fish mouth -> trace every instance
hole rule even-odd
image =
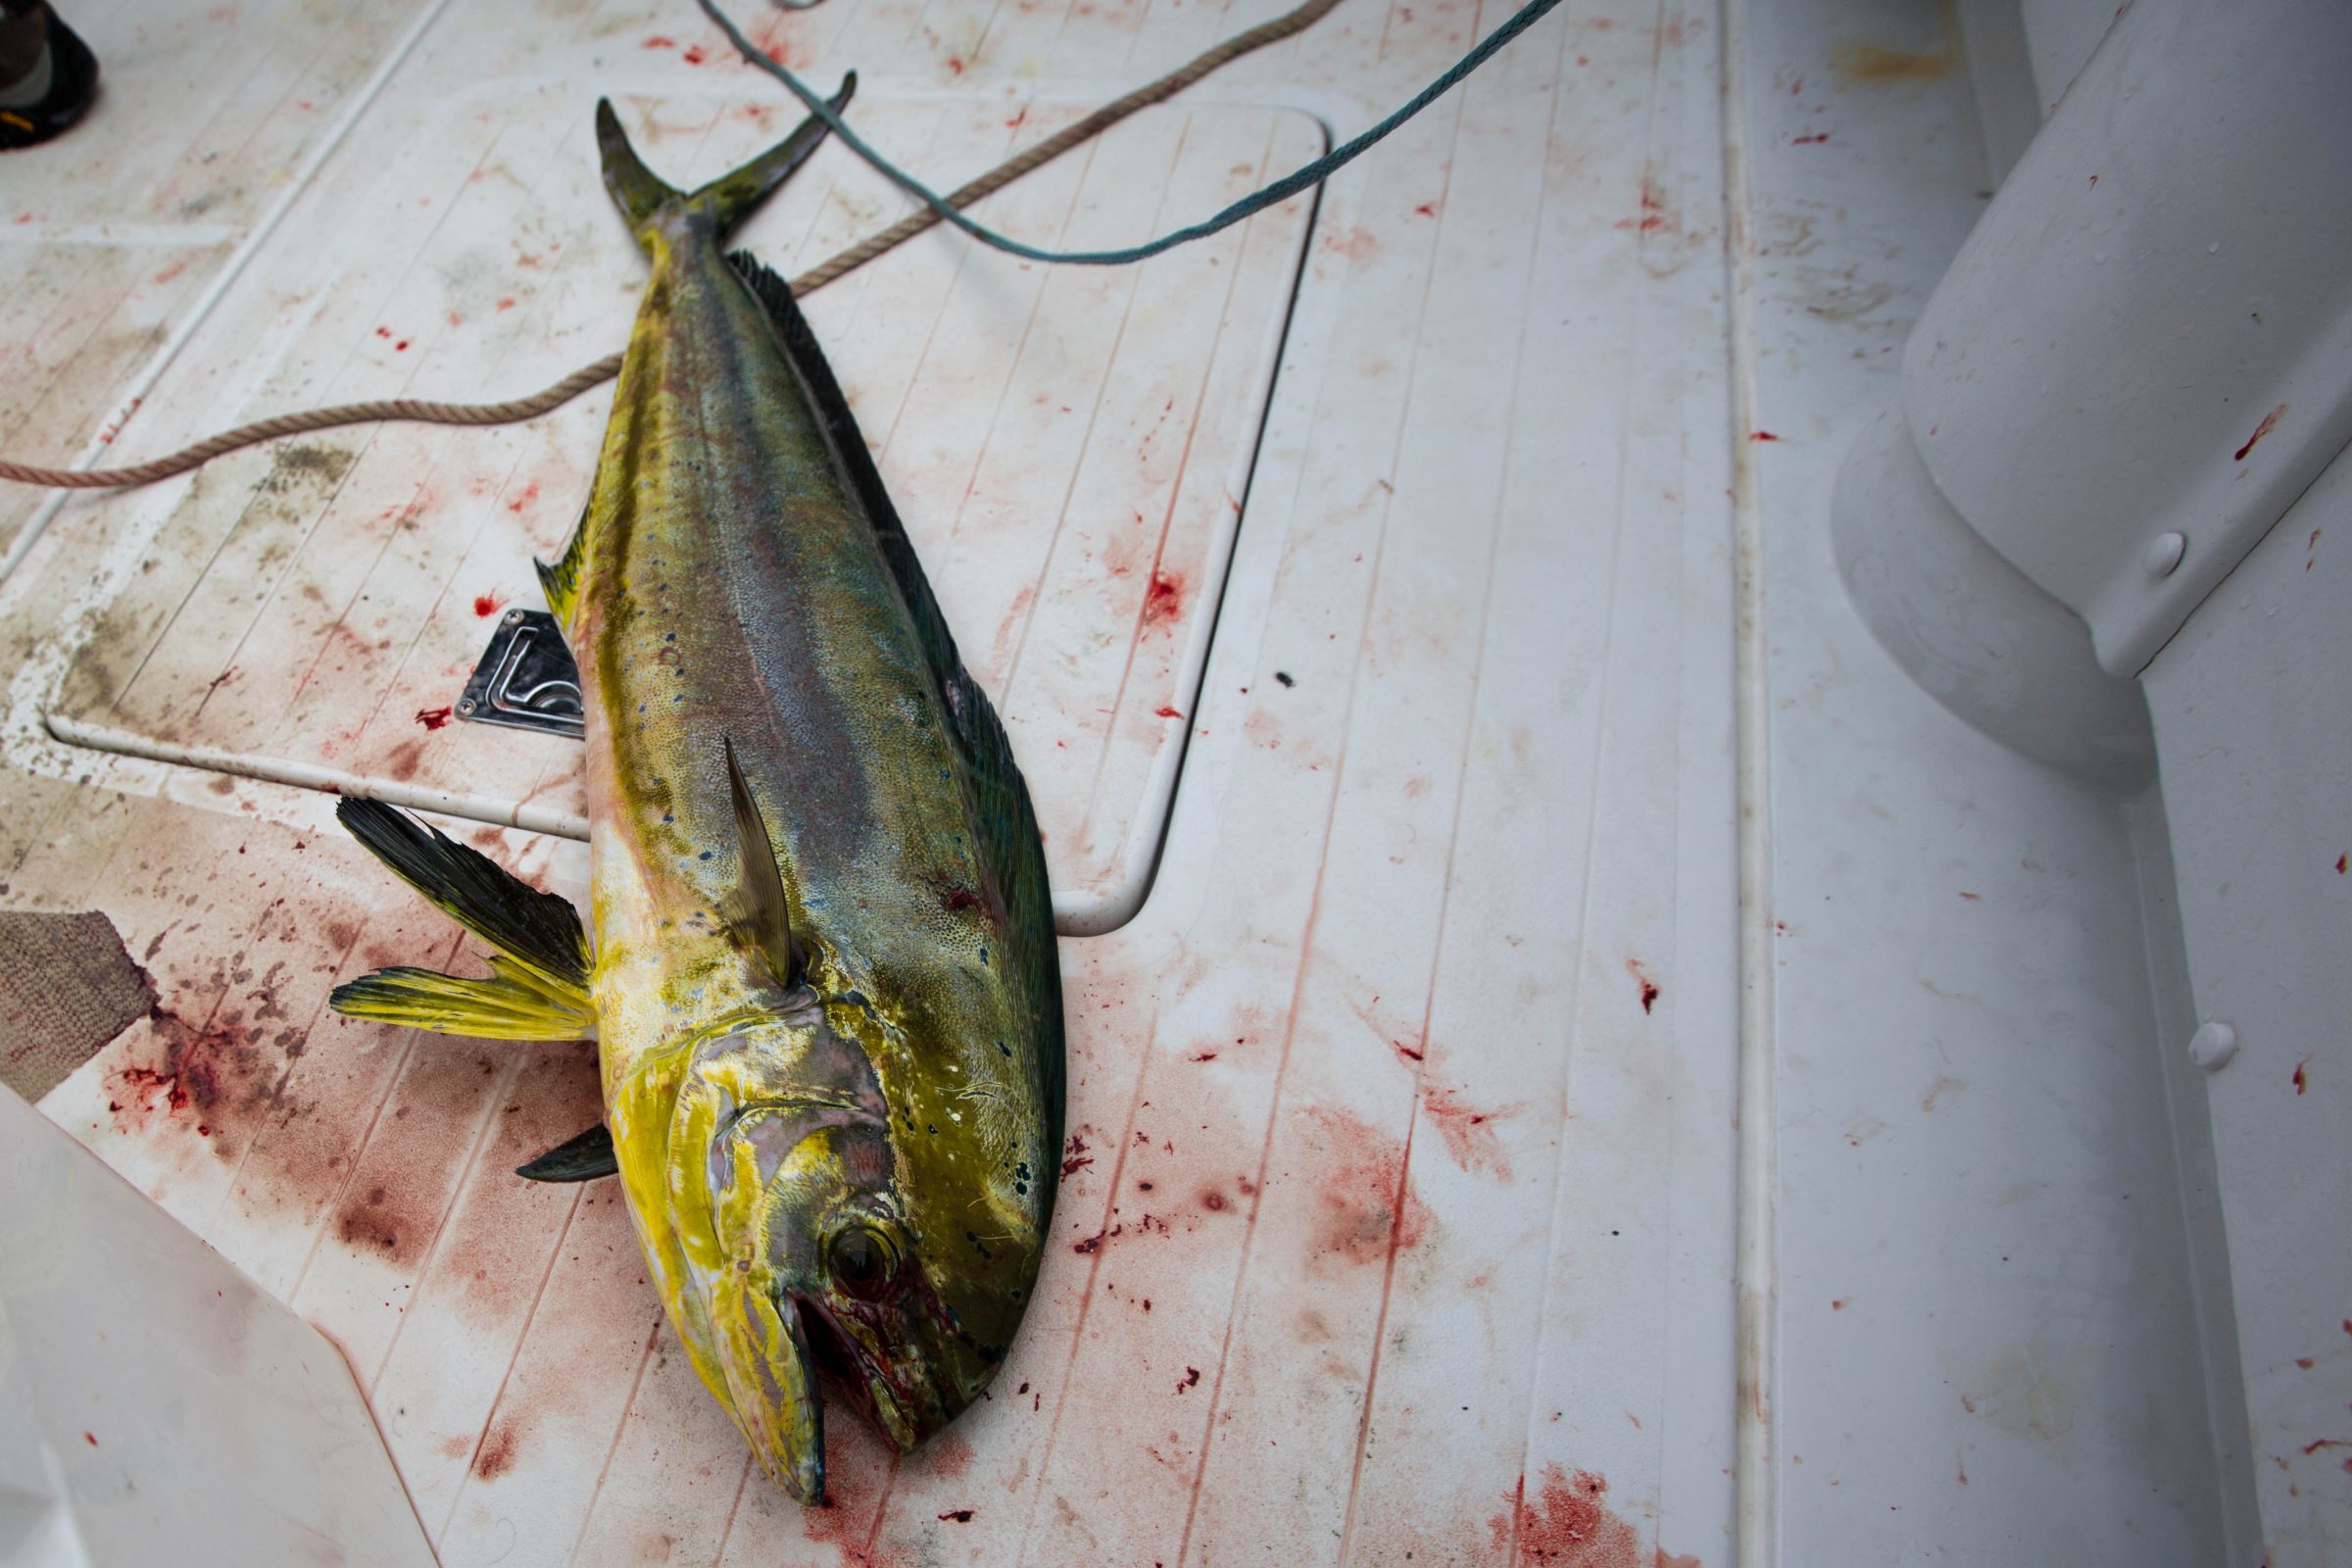
[[[821,1387],[855,1407],[902,1452],[911,1451],[921,1439],[882,1373],[876,1370],[833,1312],[820,1301],[795,1299]]]
[[[770,1478],[804,1505],[821,1506],[825,1499],[823,1411],[818,1383],[818,1369],[805,1314],[795,1298],[753,1289],[740,1276],[734,1321],[723,1325],[721,1335],[744,1338],[743,1353],[721,1355],[732,1412],[751,1448]]]
[[[830,1394],[856,1408],[902,1452],[912,1451],[926,1435],[882,1373],[824,1303],[786,1290],[772,1294],[745,1288],[739,1298],[745,1353],[721,1357],[730,1404],[738,1425],[766,1473],[801,1504],[820,1507],[826,1500],[823,1396]]]

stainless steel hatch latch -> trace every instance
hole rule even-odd
[[[578,669],[554,616],[544,610],[514,609],[507,611],[456,706],[457,716],[471,721],[583,737],[584,706]]]

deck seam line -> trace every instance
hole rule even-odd
[[[1564,1130],[1567,1123],[1578,1039],[1583,1027],[1590,955],[1585,950],[1592,923],[1595,878],[1593,861],[1601,814],[1601,784],[1611,703],[1617,684],[1610,670],[1617,653],[1619,579],[1625,550],[1627,478],[1638,419],[1635,387],[1629,386],[1623,404],[1624,424],[1619,439],[1606,569],[1607,605],[1598,660],[1597,716],[1587,790],[1588,813],[1580,860],[1581,880],[1576,930],[1578,959],[1569,976],[1559,1106]],[[1508,1510],[1508,1548],[1503,1559],[1506,1568],[1517,1568],[1521,1557],[1526,1470],[1536,1451],[1541,1391],[1545,1384],[1547,1337],[1544,1330],[1554,1298],[1569,1162],[1564,1143],[1555,1146],[1551,1197],[1547,1207],[1544,1277],[1538,1300],[1536,1346],[1522,1431],[1517,1498]],[[1647,277],[1641,261],[1652,246],[1647,231],[1637,228],[1632,254],[1637,285],[1631,318],[1629,364],[1641,365],[1644,317],[1640,280]],[[1658,44],[1653,44],[1642,172],[1645,189],[1657,166],[1659,75]]]
[[[1420,1052],[1409,1074],[1412,1091],[1396,1187],[1392,1198],[1390,1232],[1340,1540],[1339,1561],[1343,1566],[1351,1560],[1361,1478],[1369,1445],[1400,1238],[1409,1198],[1412,1155],[1428,1080],[1429,1043],[1453,903],[1455,862],[1461,840],[1463,812],[1478,726],[1478,692],[1484,681],[1501,542],[1507,530],[1508,469],[1517,423],[1506,423],[1490,514],[1491,527],[1470,691],[1456,758],[1455,797],[1450,814],[1444,874],[1417,1042]],[[1523,307],[1533,292],[1536,257],[1541,247],[1542,178],[1518,295]],[[1544,122],[1546,163],[1558,99],[1560,57],[1555,53],[1546,95]],[[1455,159],[1447,157],[1436,205],[1441,216],[1448,210]],[[1514,335],[1512,385],[1517,386],[1524,368],[1526,332]],[[1466,113],[1457,99],[1449,143],[1458,150]],[[1444,250],[1444,216],[1432,249]],[[1562,28],[1560,50],[1564,53],[1568,31]],[[1478,32],[1480,17],[1474,15],[1471,31]]]
[[[440,1529],[433,1534],[435,1543],[446,1538],[472,1474],[472,1469],[495,1422],[554,1273],[559,1264],[584,1194],[575,1187],[564,1224],[559,1231],[498,1386],[486,1410],[472,1448],[468,1451],[466,1465],[453,1494]]]
[[[1109,701],[1110,722],[1104,726],[1104,745],[1098,751],[1081,820],[1091,827],[1101,801],[1103,776],[1114,751],[1116,729],[1140,649],[1149,631],[1144,618],[1152,603],[1152,585],[1158,581],[1175,521],[1186,499],[1185,480],[1192,467],[1193,453],[1202,421],[1208,416],[1207,400],[1216,377],[1218,354],[1213,349],[1202,365],[1200,377],[1192,401],[1191,416],[1169,482],[1167,500],[1158,527],[1143,596]],[[1243,270],[1241,239],[1233,248],[1235,265],[1229,271],[1215,330],[1215,341],[1221,343]],[[1202,598],[1206,583],[1195,583],[1194,605],[1197,617],[1211,614]],[[1171,629],[1171,644],[1177,629],[1191,630],[1190,623],[1181,622]],[[1194,719],[1188,712],[1181,719],[1189,727]],[[1188,707],[1196,706],[1189,696]]]
[[[1085,1325],[1091,1313],[1095,1282],[1102,1265],[1102,1250],[1099,1244],[1089,1254],[1080,1302],[1056,1394],[1056,1412],[1051,1417],[1038,1463],[1037,1481],[1013,1561],[1016,1566],[1026,1561],[1038,1508],[1042,1502],[1054,1446],[1058,1439],[1073,1372],[1085,1340]],[[1108,1231],[1123,1180],[1124,1167],[1134,1141],[1134,1129],[1150,1065],[1152,1045],[1157,1041],[1158,1010],[1156,1004],[1145,1031],[1146,1047],[1139,1059],[1137,1075],[1121,1131],[1118,1152],[1109,1168],[1107,1186],[1099,1217],[1098,1242]],[[1060,1148],[1049,1152],[1048,1157],[1057,1160],[1064,1156]]]
[[[654,1361],[665,1319],[662,1314],[657,1314],[642,1348],[638,1367],[590,1494],[581,1516],[581,1524],[573,1545],[565,1559],[566,1565],[576,1562],[595,1521],[597,1506],[635,1409],[646,1372]],[[747,1482],[753,1461],[748,1452],[743,1460]],[[739,1483],[738,1501],[742,1495],[743,1485]],[[733,1517],[730,1513],[730,1531]]]
[[[1721,119],[1724,167],[1724,255],[1729,357],[1736,623],[1734,657],[1738,811],[1738,1104],[1736,1420],[1734,1490],[1736,1568],[1773,1568],[1779,1559],[1774,1377],[1778,1325],[1775,1192],[1777,1161],[1772,918],[1768,649],[1763,621],[1763,527],[1755,452],[1747,436],[1757,428],[1755,280],[1747,257],[1753,215],[1744,138],[1746,16],[1742,0],[1721,0]]]
[[[1255,1241],[1258,1219],[1265,1202],[1266,1178],[1281,1118],[1283,1094],[1314,957],[1314,940],[1320,921],[1332,841],[1346,794],[1346,776],[1357,698],[1364,675],[1363,636],[1368,634],[1379,591],[1394,506],[1393,490],[1383,500],[1355,656],[1351,659],[1341,742],[1334,759],[1324,831],[1318,845],[1314,889],[1300,940],[1282,1044],[1269,1099],[1265,1133],[1254,1178],[1257,1190],[1250,1208],[1210,1393],[1207,1423],[1174,1560],[1175,1568],[1186,1564],[1216,1428],[1216,1419]],[[1419,331],[1425,319],[1437,270],[1433,264],[1423,277],[1421,300],[1414,318],[1414,364],[1418,361]],[[1409,406],[1409,370],[1406,396],[1399,399],[1390,449],[1400,441]],[[1320,403],[1306,429],[1309,444],[1323,413]],[[1323,216],[1319,201],[1314,220],[1319,224]]]
[[[519,1072],[519,1060],[511,1054],[496,1078],[494,1092],[484,1098],[478,1125],[459,1173],[452,1195],[439,1215],[426,1255],[409,1281],[411,1305],[422,1299],[424,1287],[438,1262],[454,1216],[466,1200],[467,1179],[478,1164],[498,1119],[494,1107],[512,1093]],[[403,1308],[368,1383],[370,1392],[381,1384],[413,1312]]]

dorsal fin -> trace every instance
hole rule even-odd
[[[722,741],[738,843],[740,870],[735,899],[728,911],[731,925],[764,957],[777,982],[789,989],[802,983],[806,970],[806,956],[793,934],[788,901],[774,845],[732,747],[731,737]]]
[[[337,806],[338,820],[395,874],[472,934],[494,946],[513,965],[497,965],[506,975],[591,1015],[589,943],[575,907],[564,898],[533,888],[468,846],[459,844],[422,822],[378,801],[347,796]]]
[[[963,665],[930,585],[824,354],[785,281],[746,251],[727,258],[739,277],[761,304],[821,420],[835,454],[874,532],[880,553],[901,593],[948,709],[973,782],[981,851],[1007,918],[1011,962],[1019,964],[1040,1028],[1054,1035],[1045,1043],[1050,1113],[1057,1139],[1062,1106],[1059,979],[1049,884],[1034,808],[999,714]]]

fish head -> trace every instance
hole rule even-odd
[[[823,1391],[861,1410],[901,1451],[911,1451],[975,1399],[995,1366],[959,1329],[903,1200],[888,1112],[863,1053],[815,1007],[736,1032],[699,1053],[691,1099],[703,1101],[704,1160],[686,1187],[707,1201],[708,1267],[700,1267],[717,1384],[742,1433],[769,1475],[801,1502],[824,1500]]]

